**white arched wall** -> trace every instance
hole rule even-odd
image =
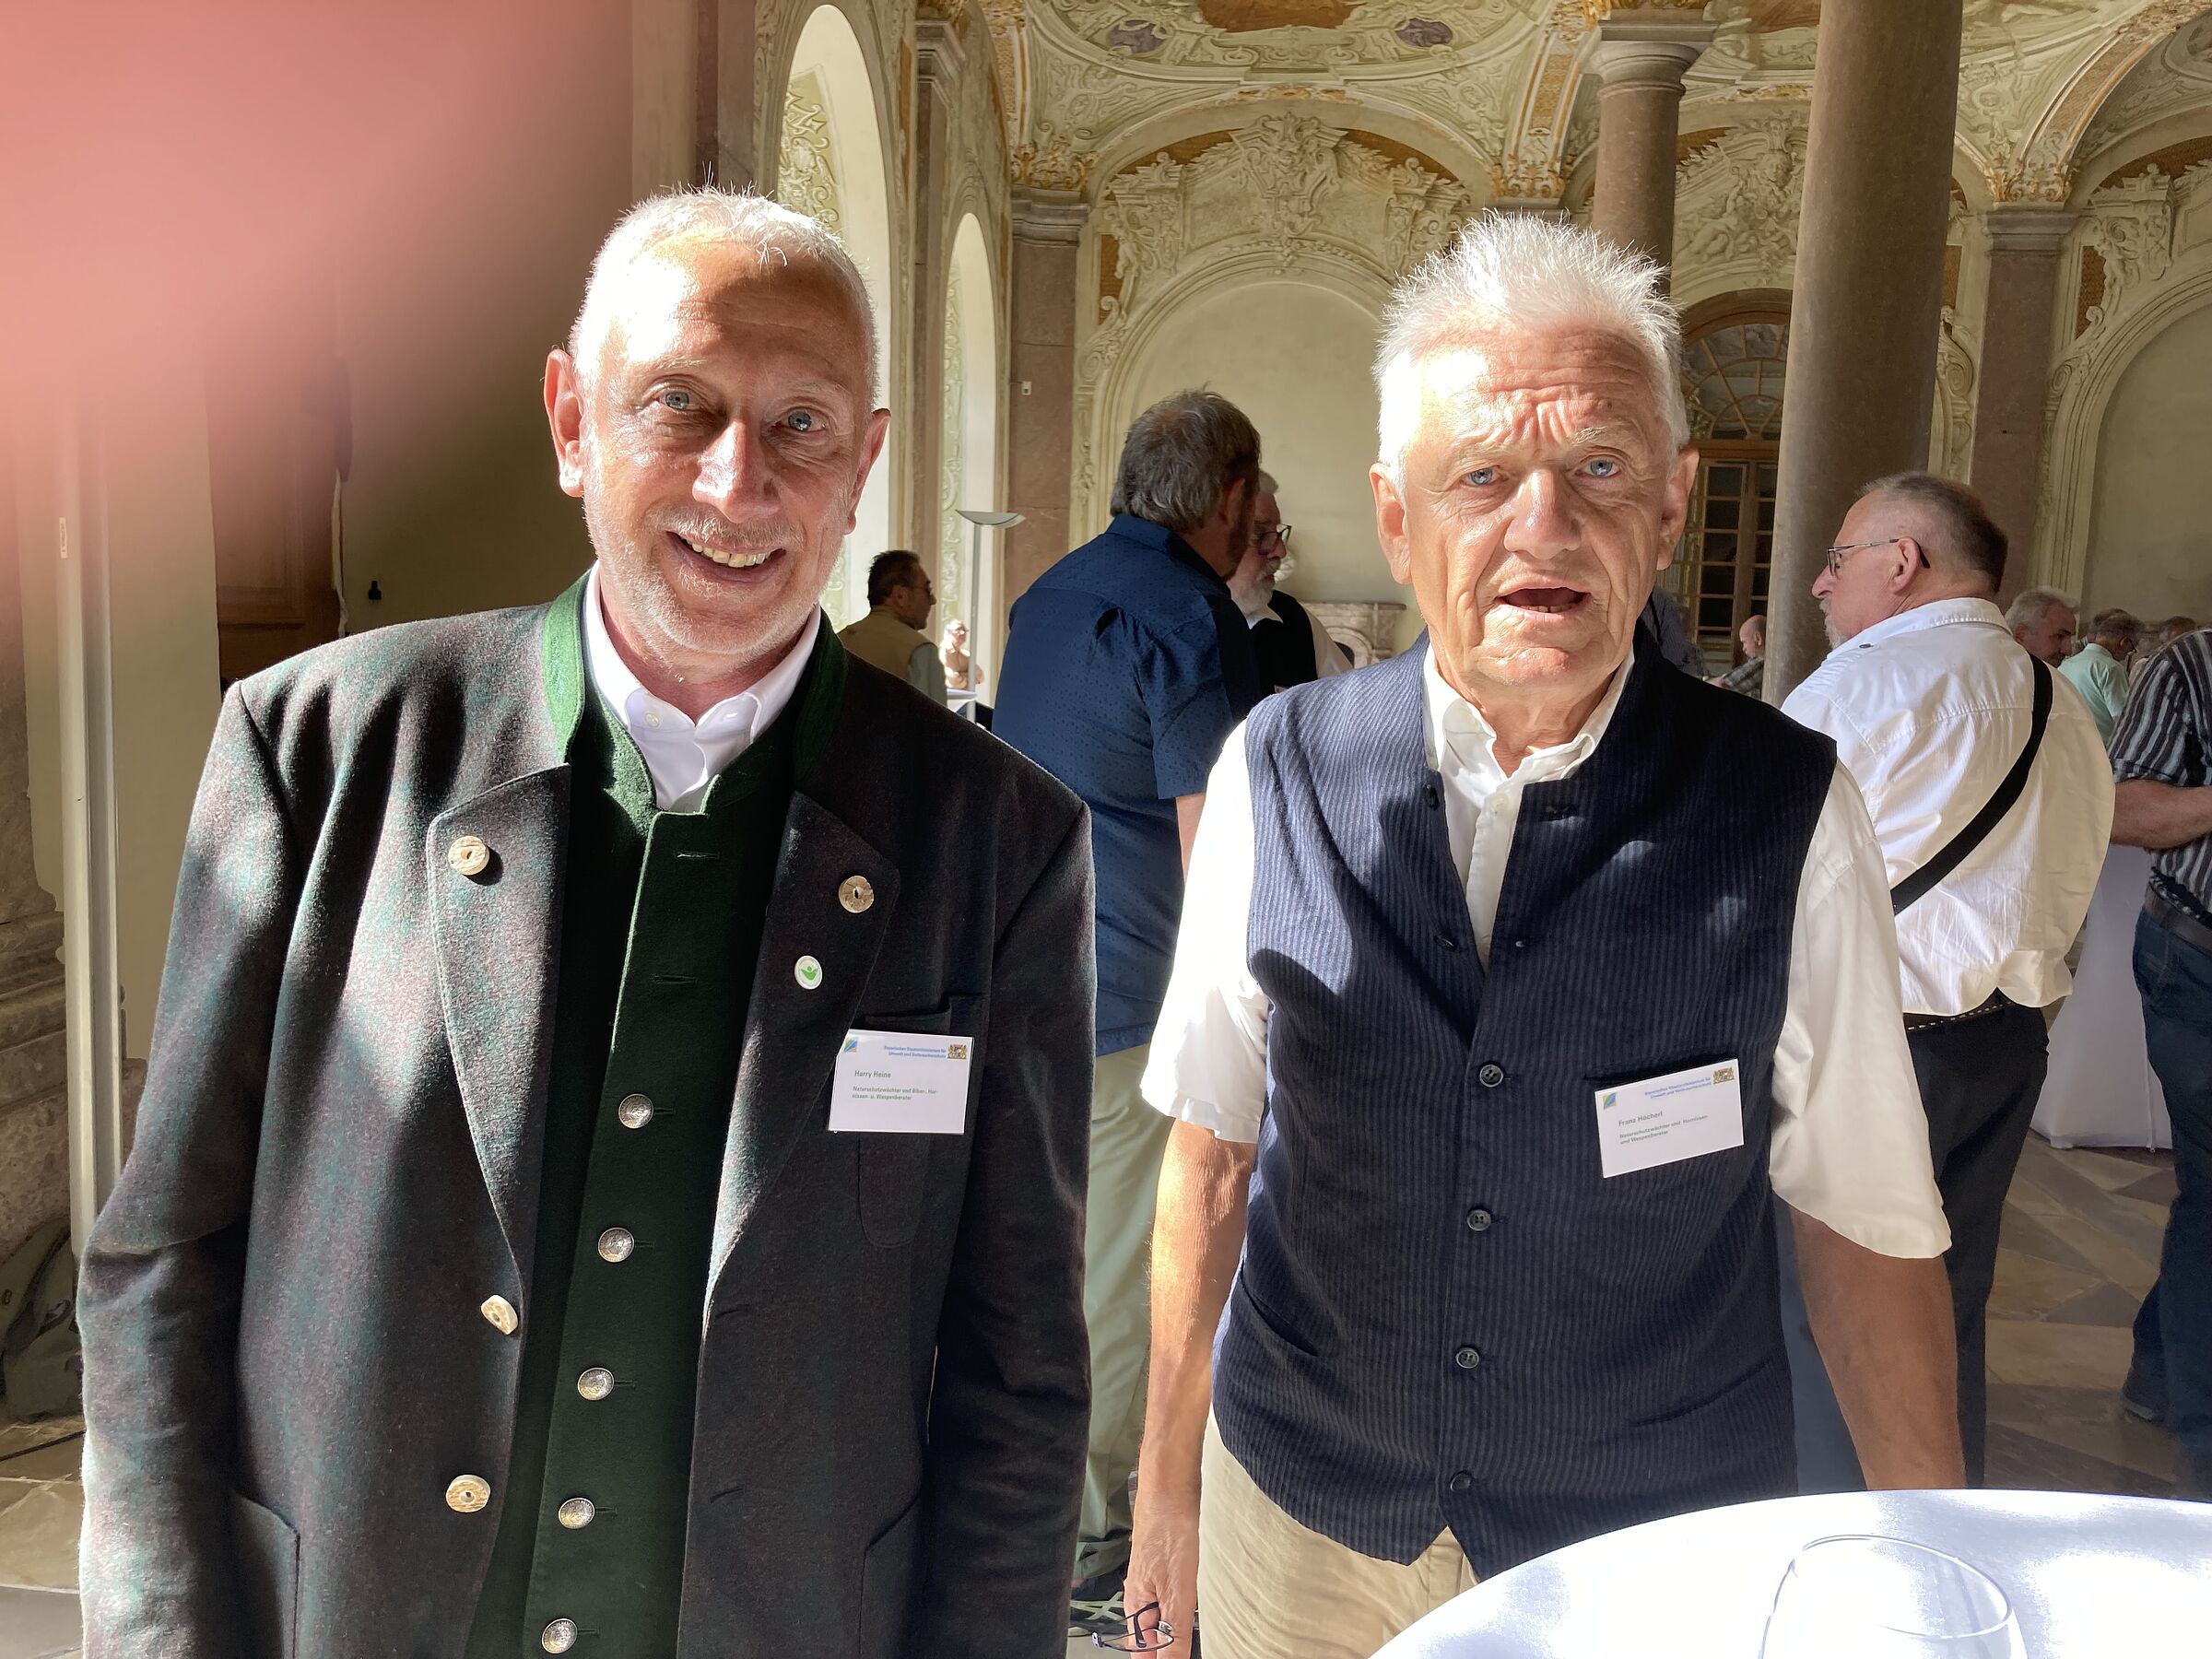
[[[2212,429],[2212,303],[2173,320],[2139,351],[2118,378],[2099,438],[2084,584],[2084,602],[2092,609],[2119,606],[2153,619],[2174,614],[2212,617],[2212,525],[2205,512],[2201,484],[2205,434]]]
[[[1264,464],[1278,481],[1282,516],[1294,526],[1295,570],[1284,584],[1302,599],[1404,601],[1380,553],[1368,472],[1375,455],[1377,403],[1370,368],[1380,332],[1377,312],[1342,288],[1262,271],[1239,281],[1199,287],[1171,301],[1137,342],[1104,404],[1101,436],[1112,434],[1100,454],[1101,496],[1110,491],[1121,433],[1147,405],[1181,389],[1203,387],[1221,393],[1250,416],[1261,433]]]
[[[810,75],[820,94],[836,171],[839,230],[864,277],[877,322],[877,370],[879,400],[888,401],[894,354],[895,301],[891,171],[878,112],[878,94],[865,55],[850,22],[834,4],[822,4],[806,18],[794,48],[788,78],[792,83]],[[892,545],[894,435],[873,471],[857,506],[854,530],[847,544],[845,571],[846,614],[831,619],[840,626],[865,611],[865,570],[873,556]]]
[[[1004,487],[999,462],[999,406],[1004,376],[999,359],[998,315],[994,263],[974,213],[963,215],[950,244],[948,302],[959,308],[953,330],[959,343],[959,362],[945,364],[947,376],[958,375],[959,393],[957,418],[941,436],[947,452],[958,457],[958,507],[987,511],[1002,509]],[[999,574],[1003,533],[987,529],[981,535],[982,562],[971,568],[968,555],[977,540],[962,521],[959,593],[940,593],[941,618],[958,615],[970,623],[971,653],[988,673],[994,665],[1000,638],[997,621],[1002,586]]]

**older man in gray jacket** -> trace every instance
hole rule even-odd
[[[295,659],[229,694],[193,822],[137,1140],[84,1265],[88,1442],[82,1584],[90,1655],[1036,1655],[1058,1639],[1088,1408],[1078,1266],[1091,1012],[1088,824],[1075,797],[1002,745],[849,661],[816,606],[885,432],[865,290],[834,237],[765,200],[701,191],[644,203],[603,248],[571,345],[549,359],[545,396],[563,488],[582,499],[599,563],[553,606],[383,630]]]

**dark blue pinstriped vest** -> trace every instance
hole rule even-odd
[[[1767,1176],[1771,1058],[1784,1016],[1798,879],[1834,769],[1832,746],[1757,701],[1706,686],[1662,663],[1639,642],[1636,665],[1602,743],[1576,773],[1525,792],[1485,974],[1422,735],[1421,648],[1371,671],[1299,688],[1260,704],[1246,730],[1257,847],[1249,960],[1270,1000],[1268,1107],[1258,1147],[1245,1250],[1217,1346],[1214,1401],[1224,1442],[1274,1502],[1300,1523],[1369,1556],[1409,1562],[1448,1525],[1483,1576],[1583,1537],[1668,1513],[1785,1492],[1794,1485],[1789,1387],[1779,1330]],[[1600,1177],[1594,1089],[1730,1057],[1742,1063],[1744,1147],[1608,1180]]]

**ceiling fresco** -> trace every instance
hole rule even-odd
[[[1260,104],[1341,107],[1347,126],[1362,109],[1391,117],[1490,175],[1465,182],[1499,194],[1556,197],[1586,158],[1597,130],[1588,49],[1615,0],[980,0],[996,35],[1003,97],[1022,182],[1049,187],[1095,189],[1098,159],[1143,149],[1151,128],[1171,138],[1206,111]],[[1959,131],[1961,150],[1996,199],[2061,200],[2092,129],[2099,144],[2203,94],[2193,77],[2212,75],[2212,29],[2190,28],[2212,14],[2212,0],[1960,0],[1964,10]],[[1810,98],[1821,0],[1711,0],[1701,11],[1713,41],[1687,80],[1692,103],[1789,106]],[[1655,0],[1666,11],[1695,11],[1694,0]]]

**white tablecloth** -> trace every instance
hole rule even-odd
[[[1994,1491],[1824,1494],[1740,1505],[1647,1524],[1570,1547],[1508,1571],[1446,1605],[1380,1651],[1384,1659],[1756,1659],[1778,1583],[1797,1549],[1816,1537],[1844,1532],[1896,1536],[1944,1550],[1977,1566],[2002,1585],[2014,1604],[2030,1659],[2178,1659],[2212,1653],[2212,1505],[2071,1494]]]
[[[2150,876],[2150,853],[2142,849],[2114,844],[2111,849],[2092,899],[2074,987],[2052,1028],[2048,1077],[2032,1121],[2032,1127],[2054,1147],[2107,1146],[2171,1148],[2171,1130],[2159,1085],[2148,1064],[2142,1011],[2132,967],[2135,933]]]

